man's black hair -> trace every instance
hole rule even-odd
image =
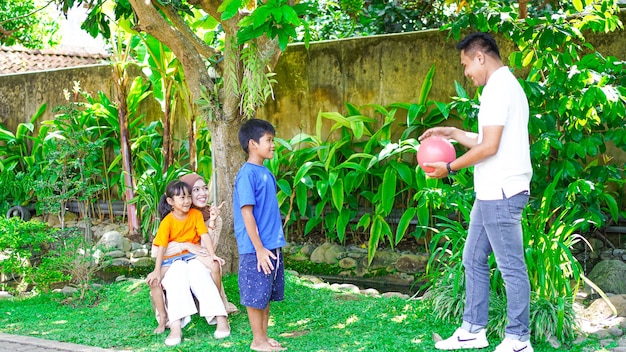
[[[239,141],[243,150],[247,153],[249,153],[248,146],[251,139],[259,143],[261,138],[268,133],[275,136],[275,130],[272,124],[267,121],[259,119],[248,119],[240,128],[238,135]]]
[[[486,54],[490,54],[500,59],[500,54],[499,49],[495,40],[490,34],[482,32],[477,32],[468,35],[457,44],[456,48],[460,51],[464,51],[466,55],[471,56],[477,51],[481,51]]]

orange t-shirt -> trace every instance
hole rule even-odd
[[[166,247],[171,242],[186,242],[196,244],[200,244],[201,237],[200,236],[208,233],[208,230],[204,221],[202,214],[199,210],[191,208],[189,211],[186,218],[181,220],[174,217],[172,213],[169,214],[161,221],[155,238],[153,244],[162,247]]]

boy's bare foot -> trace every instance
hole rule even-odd
[[[268,337],[268,341],[271,346],[276,347],[282,347],[282,346],[279,342],[272,338]]]
[[[263,343],[255,344],[254,342],[250,345],[250,349],[254,351],[283,351],[288,349],[286,348],[285,348],[279,345],[280,346],[273,346],[268,342],[264,344]]]

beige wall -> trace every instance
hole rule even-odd
[[[97,65],[79,68],[55,70],[22,74],[0,75],[0,122],[10,130],[14,132],[17,125],[22,122],[27,122],[43,103],[47,104],[47,111],[43,119],[51,119],[54,115],[53,109],[59,106],[68,104],[63,93],[64,88],[72,92],[74,81],[79,81],[82,89],[93,94],[102,91],[110,95],[112,91],[111,70],[110,65]]]

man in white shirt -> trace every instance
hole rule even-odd
[[[453,127],[435,127],[424,132],[419,139],[436,136],[455,140],[469,149],[466,153],[450,163],[439,162],[423,164],[435,168],[427,176],[441,179],[462,168],[474,166],[474,185],[476,197],[471,213],[468,234],[463,254],[463,264],[465,268],[466,299],[463,323],[450,338],[437,342],[435,348],[445,350],[483,348],[488,346],[485,329],[488,318],[490,275],[488,258],[492,251],[506,286],[508,324],[505,331],[505,338],[495,351],[531,352],[529,321],[530,287],[524,254],[521,220],[522,212],[528,201],[532,168],[530,159],[528,129],[529,108],[526,96],[520,84],[507,67],[503,65],[496,42],[488,33],[472,33],[457,44],[465,74],[477,86],[483,86],[478,117],[478,133],[466,132]]]

